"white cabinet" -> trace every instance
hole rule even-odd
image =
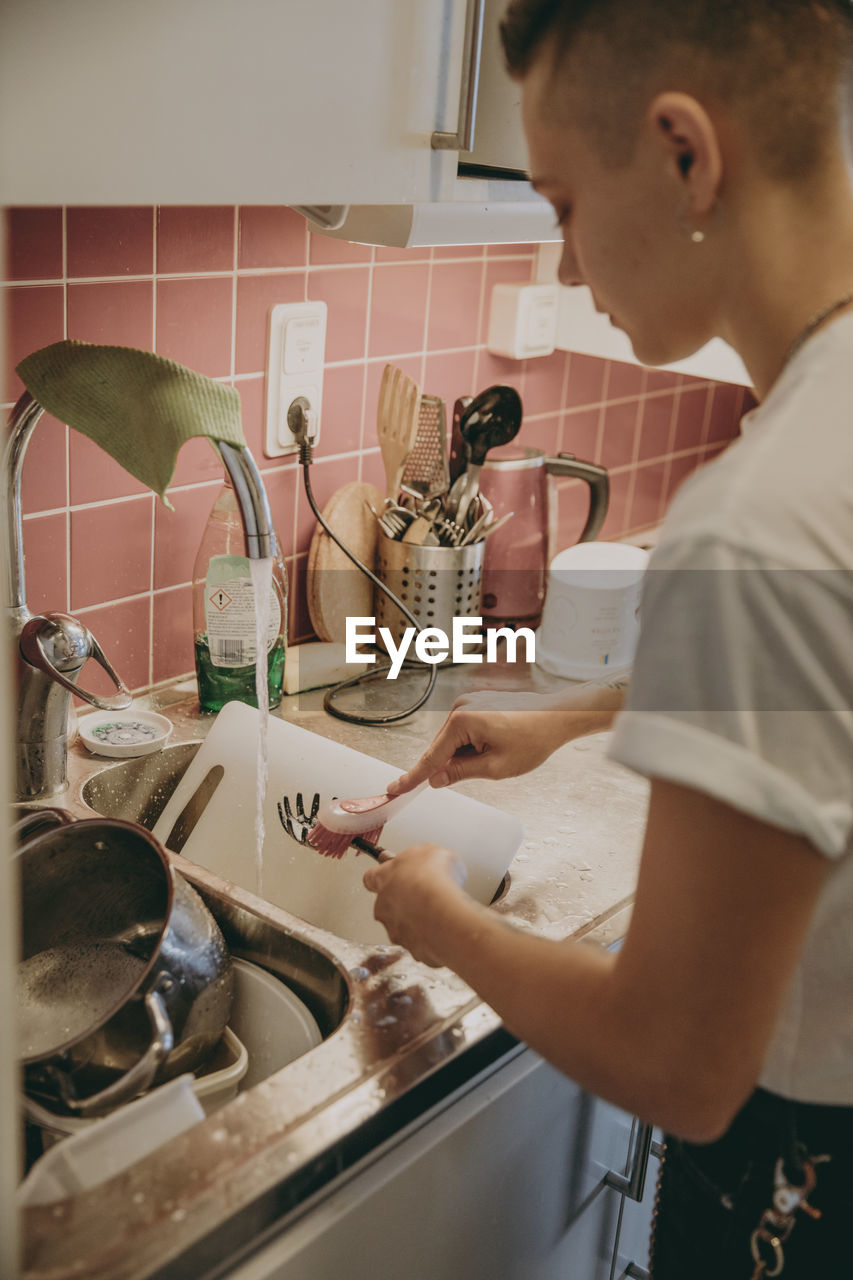
[[[466,32],[479,0],[358,0],[138,0],[12,0],[4,5],[0,73],[0,174],[5,204],[252,203],[293,204],[416,202],[454,199],[458,152],[432,148],[433,132],[457,130]],[[493,66],[483,82],[510,93],[510,115],[517,92],[500,67]],[[503,163],[509,168],[524,164],[517,123],[514,148]],[[485,21],[494,28],[503,0],[486,0]],[[492,63],[498,58],[494,30],[484,44]]]
[[[609,1169],[624,1170],[631,1131],[630,1117],[591,1098],[526,1048],[413,1131],[391,1143],[318,1200],[247,1261],[228,1273],[231,1280],[376,1280],[456,1280],[456,1276],[494,1280],[611,1280],[622,1196],[605,1182]]]

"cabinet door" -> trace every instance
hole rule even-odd
[[[230,1280],[395,1280],[450,1280],[488,1276],[490,1280],[610,1280],[620,1196],[603,1181],[613,1159],[624,1162],[625,1144],[620,1114],[596,1102],[530,1050],[526,1050],[339,1185],[250,1259],[229,1273]]]
[[[449,169],[455,177],[456,155],[431,150],[432,131],[457,128],[467,0],[358,0],[142,0],[17,0],[4,8],[0,63],[0,148],[6,204],[215,203],[301,204],[402,202],[434,199]]]

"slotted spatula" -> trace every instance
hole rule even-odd
[[[414,444],[418,429],[421,393],[417,384],[399,368],[386,364],[381,380],[377,410],[377,433],[386,474],[386,496],[393,501],[397,499],[404,469]]]

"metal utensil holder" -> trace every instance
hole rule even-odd
[[[380,531],[376,554],[376,573],[406,606],[422,628],[439,628],[451,637],[454,617],[479,617],[481,613],[484,541],[458,547],[416,545],[389,538]],[[411,624],[385,594],[377,589],[373,598],[377,625],[387,627],[398,643],[407,625]]]

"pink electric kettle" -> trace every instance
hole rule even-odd
[[[605,520],[609,498],[609,478],[605,469],[593,463],[580,460],[568,453],[548,458],[543,450],[513,444],[491,453],[485,463],[480,479],[480,490],[493,505],[496,518],[509,511],[515,514],[485,542],[482,615],[486,617],[532,625],[539,621],[544,601],[548,568],[552,555],[552,522],[549,476],[571,476],[585,481],[589,488],[589,513],[579,541],[593,541]]]

